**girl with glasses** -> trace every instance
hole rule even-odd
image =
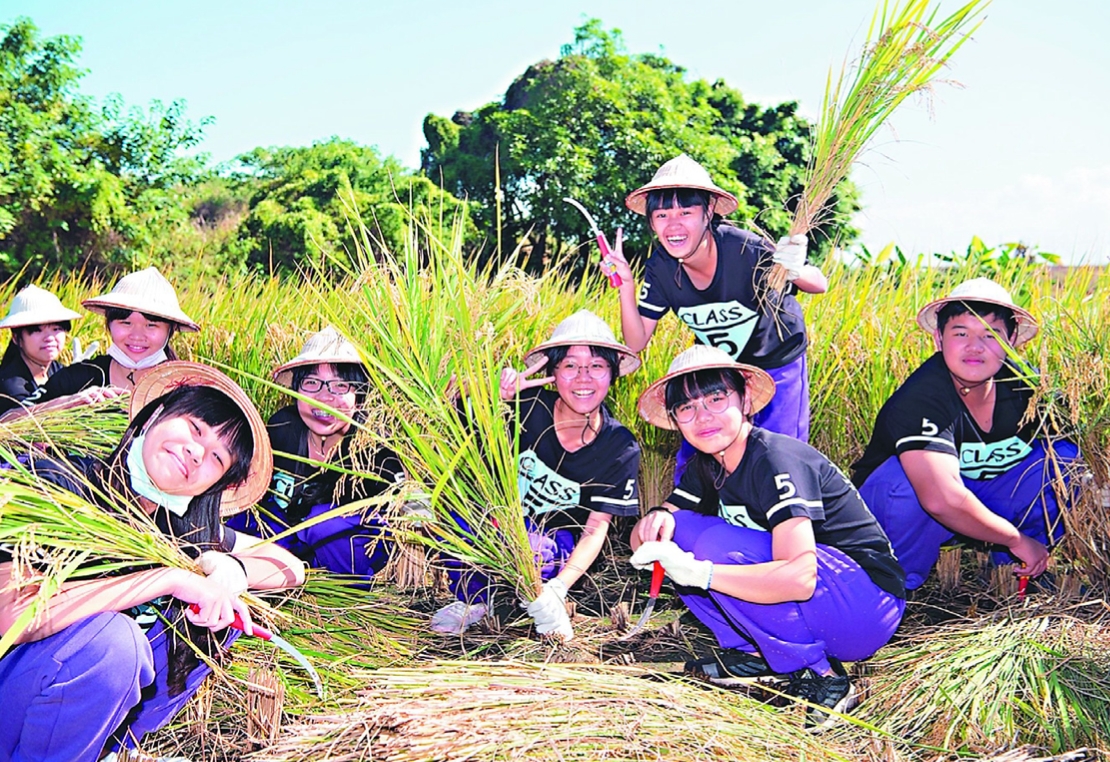
[[[641,415],[650,423],[680,432],[697,451],[679,484],[661,507],[654,508],[635,525],[631,539],[634,566],[646,568],[660,562],[693,614],[715,634],[721,648],[716,654],[687,664],[688,672],[723,686],[778,679],[788,682],[784,691],[830,711],[845,712],[857,704],[857,692],[839,662],[866,659],[888,641],[899,624],[904,608],[904,577],[885,534],[844,474],[821,453],[796,439],[758,428],[751,418],[772,399],[776,386],[766,371],[736,362],[716,348],[696,344],[675,358],[667,375],[650,386],[638,401]],[[807,726],[823,726],[832,720],[827,711],[808,710]]]
[[[270,490],[257,511],[239,515],[231,526],[265,535],[278,533],[344,504],[379,495],[405,478],[397,455],[383,448],[369,454],[352,452],[352,443],[358,427],[351,423],[362,419],[369,378],[354,345],[331,326],[309,337],[299,355],[274,369],[274,380],[303,396],[275,413],[266,425],[275,456],[275,468]],[[389,556],[382,520],[359,514],[335,517],[297,531],[295,535],[277,541],[314,567],[369,579],[386,565]],[[366,478],[344,477],[343,471],[358,471]]]
[[[527,607],[539,633],[569,639],[574,633],[564,604],[568,591],[588,571],[600,553],[613,517],[639,514],[638,477],[640,449],[630,431],[614,418],[604,404],[612,381],[637,369],[641,363],[631,350],[617,342],[610,328],[594,314],[583,309],[559,323],[549,340],[540,344],[525,357],[525,371],[505,367],[501,376],[501,397],[519,411],[518,482],[530,538],[546,581],[541,595]],[[436,613],[431,626],[442,632],[460,632],[484,614],[487,581],[481,574],[467,573],[455,562],[449,564],[449,578],[459,600]]]

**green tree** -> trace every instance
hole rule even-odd
[[[369,231],[370,247],[399,251],[411,234],[414,220],[438,233],[450,226],[458,214],[467,215],[469,206],[439,188],[426,177],[406,169],[393,157],[382,158],[376,149],[336,138],[306,147],[259,148],[239,157],[234,177],[253,188],[249,201],[249,211],[240,229],[240,241],[252,265],[291,270],[314,258],[346,255],[365,245],[360,223]]]
[[[642,219],[624,209],[624,195],[648,180],[659,165],[683,151],[702,163],[721,186],[736,194],[741,204],[733,219],[777,237],[787,230],[792,212],[789,201],[800,192],[811,124],[798,115],[795,102],[769,107],[746,103],[740,93],[722,82],[686,81],[684,69],[659,55],[630,55],[625,51],[619,30],[606,31],[595,18],[576,29],[574,42],[564,47],[558,60],[535,63],[511,84],[501,101],[492,102],[473,112],[458,112],[450,119],[429,113],[423,124],[427,146],[422,155],[422,169],[454,194],[476,201],[475,219],[485,236],[496,236],[497,194],[494,163],[499,163],[503,238],[512,242],[528,238],[526,267],[536,271],[557,260],[581,271],[595,254],[587,245],[592,238],[580,214],[561,200],[569,195],[584,203],[605,230],[625,225],[631,257],[646,254],[650,236]],[[837,223],[817,232],[813,249],[819,258],[829,249],[829,240],[849,241],[857,234],[846,222],[857,207],[855,189],[847,183],[836,200]]]
[[[134,252],[150,252],[157,234],[170,224],[187,222],[187,213],[170,199],[169,190],[180,183],[195,181],[203,171],[203,157],[183,157],[180,151],[194,147],[201,139],[207,119],[197,125],[187,121],[182,100],[166,106],[155,100],[147,111],[125,108],[119,96],[110,97],[100,109],[76,87],[84,72],[74,64],[81,48],[78,38],[63,35],[42,41],[32,21],[22,18],[0,29],[0,276],[25,266],[74,268],[79,266],[130,265]]]

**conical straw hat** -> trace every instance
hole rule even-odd
[[[131,395],[130,417],[134,418],[147,404],[183,386],[204,386],[214,388],[224,393],[241,409],[248,421],[254,441],[254,449],[247,476],[243,482],[227,489],[222,493],[220,513],[225,517],[237,513],[258,502],[267,491],[272,477],[273,456],[269,438],[263,419],[250,399],[237,384],[220,371],[202,364],[182,361],[168,361],[144,371]]]
[[[537,362],[546,350],[556,347],[581,345],[604,347],[618,351],[620,357],[620,365],[617,375],[622,377],[640,368],[641,362],[637,355],[628,347],[618,342],[609,326],[600,318],[588,310],[583,309],[566,318],[557,325],[549,339],[534,348],[524,359],[526,368]]]
[[[679,354],[672,362],[666,375],[651,385],[639,398],[638,407],[641,416],[648,422],[665,429],[676,430],[676,426],[668,414],[665,401],[666,384],[672,379],[695,371],[709,369],[736,369],[745,377],[746,392],[750,401],[752,415],[764,408],[775,395],[775,383],[769,374],[756,367],[734,361],[727,353],[715,347],[697,344]]]
[[[948,296],[929,303],[918,312],[917,321],[922,328],[931,333],[937,329],[937,314],[944,305],[953,302],[961,302],[974,301],[1006,307],[1012,311],[1017,323],[1016,335],[1013,340],[1013,346],[1017,348],[1034,338],[1040,328],[1031,313],[1015,305],[1009,292],[1003,287],[989,278],[975,278],[957,285]]]
[[[28,285],[17,293],[11,303],[8,314],[0,323],[0,328],[15,328],[65,322],[78,319],[82,315],[64,307],[56,295],[35,285]]]
[[[199,326],[187,315],[180,308],[177,295],[172,285],[155,268],[151,267],[128,275],[120,279],[112,290],[106,294],[84,300],[82,304],[91,311],[104,315],[107,308],[116,308],[134,311],[161,318],[177,324],[180,330],[193,332],[200,331]]]
[[[646,215],[647,196],[651,191],[670,188],[689,188],[707,191],[717,199],[713,211],[723,216],[730,214],[738,208],[737,198],[732,194],[722,189],[713,182],[708,173],[700,164],[685,154],[681,154],[661,165],[650,182],[627,195],[625,202],[627,207],[637,214]]]
[[[355,346],[332,326],[328,326],[322,330],[310,336],[299,354],[291,360],[275,368],[273,372],[274,381],[287,387],[291,387],[294,368],[311,365],[351,363],[362,365],[362,360]]]

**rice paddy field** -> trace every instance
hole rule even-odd
[[[389,500],[350,508],[391,513],[417,488],[430,494],[434,517],[415,526],[397,516],[393,563],[369,589],[315,572],[303,589],[269,599],[260,615],[307,655],[323,678],[326,695],[317,697],[305,672],[265,643],[241,641],[174,725],[148,740],[147,751],[207,760],[717,760],[793,760],[1088,759],[1110,749],[1110,618],[1105,598],[1110,567],[1106,490],[1110,477],[1110,375],[1103,360],[1110,341],[1109,273],[1095,268],[1050,268],[1037,260],[980,250],[943,268],[915,267],[895,260],[859,267],[829,264],[830,293],[802,298],[811,337],[812,443],[845,470],[861,452],[881,403],[934,348],[913,320],[919,308],[968,277],[989,274],[1041,320],[1042,332],[1022,353],[1039,371],[1039,410],[1081,445],[1090,471],[1076,476],[1080,496],[1068,518],[1068,538],[1054,553],[1053,579],[1019,599],[1012,574],[989,570],[983,553],[971,548],[947,550],[933,579],[910,601],[901,631],[873,660],[850,667],[867,693],[859,709],[819,737],[802,731],[801,709],[773,692],[716,689],[681,676],[682,660],[708,653],[713,641],[666,590],[646,630],[626,642],[618,640],[646,601],[647,579],[628,566],[627,525],[619,525],[590,576],[574,589],[576,639],[565,645],[538,640],[517,601],[534,595],[538,582],[517,506],[513,436],[497,394],[497,373],[547,336],[558,321],[585,306],[619,329],[617,296],[597,274],[576,285],[556,269],[537,279],[510,267],[478,272],[457,239],[440,240],[415,232],[406,251],[384,252],[367,236],[365,250],[292,280],[256,275],[175,282],[185,309],[204,329],[173,338],[179,355],[229,369],[268,416],[288,398],[268,380],[272,367],[296,354],[307,336],[330,322],[354,340],[371,370],[373,389],[360,438],[365,445],[390,444],[404,460],[411,484]],[[635,399],[693,338],[672,316],[661,323],[638,372],[613,384],[609,406],[642,442],[642,509],[667,495],[677,441],[635,416]],[[500,582],[492,614],[461,638],[429,633],[428,615],[450,599],[434,561],[440,549],[466,556]],[[109,448],[124,419],[109,410],[86,410],[13,426],[2,434],[9,448],[47,440],[65,448]],[[452,511],[500,527],[493,541],[467,546],[440,519]],[[42,281],[69,306],[111,287],[98,279],[75,276]],[[462,429],[444,392],[453,376],[466,387],[475,425]],[[74,327],[81,341],[107,340],[102,321],[91,315]],[[3,508],[25,487],[1,484],[0,528],[15,531]],[[6,284],[0,298],[10,300],[15,286]]]

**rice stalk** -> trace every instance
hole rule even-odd
[[[13,450],[24,450],[30,454],[37,453],[49,448],[59,453],[75,453],[104,457],[111,453],[118,444],[128,422],[126,407],[127,400],[113,399],[79,407],[41,412],[6,423],[0,423],[0,441]]]
[[[982,22],[973,20],[991,0],[971,0],[947,17],[939,17],[939,5],[930,6],[930,0],[883,0],[873,14],[861,58],[853,65],[844,64],[835,80],[830,68],[803,181],[804,189],[798,201],[789,235],[806,234],[826,220],[828,201],[881,126],[900,104],[911,95],[931,92],[936,76]],[[765,276],[770,301],[786,287],[786,269],[776,263]]]

